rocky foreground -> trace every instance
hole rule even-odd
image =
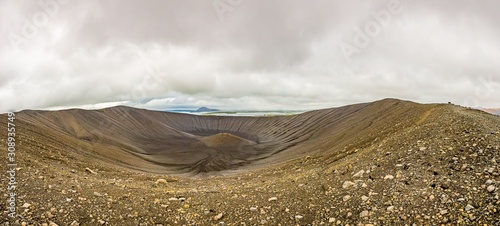
[[[258,161],[253,166],[203,174],[161,174],[128,168],[110,161],[92,160],[93,156],[60,147],[57,137],[48,137],[23,128],[36,128],[31,124],[20,122],[18,126],[17,181],[17,218],[10,219],[6,205],[1,205],[2,216],[0,220],[2,225],[367,225],[500,225],[500,117],[452,105],[422,105],[405,103],[405,108],[414,109],[418,114],[413,115],[401,114],[386,127],[367,128],[350,133],[352,142],[330,150],[320,145],[309,144],[310,150],[303,148],[294,152],[293,158],[271,163],[267,160]],[[8,178],[2,177],[0,191],[6,201],[9,197],[7,190]],[[6,156],[6,141],[2,140],[1,155]],[[375,138],[366,140],[352,135],[357,133]],[[2,124],[2,139],[7,136]]]

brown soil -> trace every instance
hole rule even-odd
[[[93,111],[79,110],[53,111],[24,111],[16,114],[17,142],[18,186],[17,219],[8,219],[6,205],[1,205],[3,225],[19,225],[24,222],[29,225],[53,224],[64,225],[332,225],[441,225],[500,224],[499,206],[500,168],[500,117],[452,105],[424,105],[398,100],[388,99],[376,102],[315,111],[293,116],[265,117],[230,117],[186,115],[119,107]],[[7,115],[2,115],[0,124],[1,154],[6,157]],[[8,177],[1,177],[0,192],[7,199]]]

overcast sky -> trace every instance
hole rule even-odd
[[[492,107],[500,107],[500,2],[495,0],[401,1],[245,0],[220,0],[212,1],[186,0],[148,1],[2,0],[0,6],[0,112],[27,109],[52,109],[72,107],[96,108],[120,104],[153,109],[167,109],[198,106],[205,106],[226,109],[244,109],[265,110],[325,108],[392,97],[425,103],[450,101],[462,105]]]

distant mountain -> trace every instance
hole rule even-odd
[[[500,108],[483,108],[480,110],[482,110],[489,113],[496,115],[499,115],[500,117]]]
[[[219,111],[216,109],[212,109],[205,107],[201,107],[194,112],[208,112]]]

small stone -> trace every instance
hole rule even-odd
[[[71,226],[79,226],[80,225],[77,221],[73,221],[70,225]]]
[[[89,168],[85,168],[85,172],[86,171],[92,174],[96,175],[97,173]]]
[[[104,225],[106,222],[102,220],[97,221],[102,225]]]
[[[362,211],[359,216],[362,218],[368,217],[369,215],[369,211],[365,210],[366,211]]]
[[[178,179],[174,178],[166,178],[166,180],[169,184],[170,183],[178,182]]]
[[[445,190],[450,188],[450,183],[448,182],[444,182],[441,184],[441,188]]]
[[[251,207],[250,210],[252,212],[256,212],[258,209],[255,207]]]
[[[386,175],[384,178],[384,180],[390,180],[394,179],[394,176],[392,175]]]
[[[460,202],[464,202],[465,200],[465,198],[460,198],[456,201]]]
[[[102,197],[101,196],[103,195],[97,192],[92,193],[94,194],[94,196]]]
[[[174,197],[173,198],[169,198],[168,201],[179,201],[179,199]]]
[[[490,179],[486,181],[486,185],[490,185],[493,184],[493,181]]]
[[[487,187],[487,191],[491,193],[495,191],[496,187],[494,185],[490,185]]]
[[[430,195],[429,198],[430,201],[432,201],[436,198],[435,197],[434,195]]]
[[[336,218],[329,218],[329,223],[335,223],[336,222]]]
[[[28,203],[24,203],[22,207],[23,208],[28,208],[32,205]]]
[[[369,197],[363,195],[361,198],[362,201],[364,202],[368,201]]]
[[[375,226],[372,224],[365,224],[365,226]]]
[[[419,149],[420,151],[424,151],[427,150],[427,147],[420,147]]]
[[[466,212],[467,211],[469,211],[475,209],[475,207],[469,204],[465,207]]]
[[[448,213],[448,211],[446,210],[441,210],[440,213],[442,215],[444,215]]]
[[[50,221],[49,224],[49,226],[59,226],[55,223]]]
[[[272,202],[270,201],[276,201],[279,199],[276,197],[272,197],[268,199],[268,201]]]
[[[157,184],[166,184],[167,182],[167,180],[163,179],[159,179],[154,183]]]
[[[350,200],[351,198],[351,196],[349,195],[347,195],[343,197],[343,201],[346,202]]]
[[[22,222],[21,225],[22,226],[27,226],[27,223],[26,222]]]
[[[299,220],[304,218],[304,217],[300,215],[296,215],[295,218],[295,219]]]
[[[363,177],[363,175],[365,172],[366,171],[362,170],[353,175],[353,177],[357,178],[357,177],[361,178],[359,177]]]
[[[214,216],[213,220],[214,218],[214,221],[218,221],[222,219],[224,215],[222,214],[224,213],[221,213],[219,214],[215,216]]]
[[[389,206],[388,208],[387,206],[387,211],[390,212],[394,212],[395,207],[393,206]]]
[[[343,189],[346,189],[351,187],[355,185],[356,184],[350,181],[345,181],[342,186]]]

